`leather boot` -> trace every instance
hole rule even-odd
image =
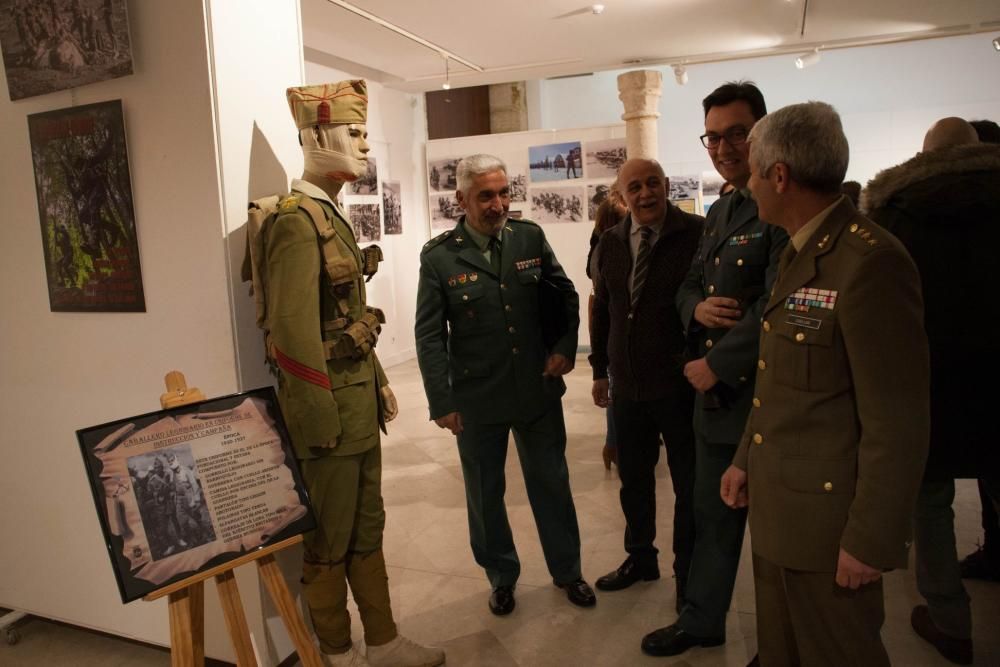
[[[302,591],[303,597],[307,603],[312,621],[322,652],[332,654],[342,653],[346,648],[351,646],[351,630],[350,617],[347,610],[347,583],[345,579],[345,562],[335,564],[307,562],[303,564]]]
[[[383,553],[381,548],[373,552],[349,554],[347,561],[347,578],[364,627],[366,646],[376,646],[386,644],[397,636],[397,629],[393,619],[388,588],[388,580]]]

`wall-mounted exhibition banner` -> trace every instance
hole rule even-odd
[[[0,38],[10,98],[16,100],[133,74],[131,46],[125,0],[0,0]]]
[[[164,586],[225,563],[247,553],[313,529],[315,522],[273,389],[269,387],[130,418],[79,430],[77,434],[101,525],[123,602],[133,601]]]
[[[51,311],[116,311],[145,312],[145,306],[121,100],[106,102],[29,115],[28,122]]]

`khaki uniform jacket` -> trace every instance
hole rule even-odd
[[[781,567],[826,573],[835,571],[840,547],[866,564],[881,569],[906,567],[916,497],[927,454],[929,435],[929,365],[919,278],[913,261],[895,237],[860,215],[844,197],[790,263],[782,266],[762,318],[760,348],[754,405],[733,463],[748,473],[751,533],[754,552]]]
[[[309,458],[330,454],[349,455],[364,451],[378,444],[379,414],[378,387],[389,384],[373,350],[362,359],[343,358],[327,360],[324,340],[334,340],[365,313],[366,297],[362,256],[351,228],[329,201],[317,198],[311,200],[326,214],[336,233],[334,241],[341,246],[341,256],[356,259],[355,263],[347,262],[344,271],[350,279],[338,288],[347,299],[336,299],[327,272],[323,270],[323,256],[317,231],[302,202],[310,197],[294,191],[292,196],[284,200],[273,223],[266,229],[267,309],[269,328],[269,357],[274,360],[279,376],[278,398],[298,458]]]
[[[545,413],[566,391],[562,378],[543,378],[542,373],[549,352],[575,359],[579,321],[579,299],[574,287],[556,258],[540,226],[527,220],[508,219],[501,236],[501,268],[499,276],[464,230],[464,215],[457,226],[426,243],[421,254],[415,328],[418,361],[433,420],[458,410],[465,422],[491,424],[531,421]],[[543,340],[540,306],[540,282],[547,281],[563,294],[567,331],[548,351]]]

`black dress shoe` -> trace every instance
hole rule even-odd
[[[711,647],[725,644],[725,638],[708,638],[693,636],[682,629],[676,624],[664,627],[646,635],[642,640],[641,647],[646,654],[656,656],[671,656],[678,655],[693,647]]]
[[[515,600],[512,586],[500,586],[493,590],[489,599],[489,607],[492,614],[500,616],[509,614],[515,609]]]
[[[592,589],[586,581],[581,578],[572,582],[556,585],[566,591],[568,599],[575,605],[583,607],[593,607],[596,603],[596,596]]]
[[[658,568],[655,564],[651,567],[641,567],[635,560],[629,557],[617,569],[599,578],[596,582],[597,588],[604,591],[615,591],[627,588],[639,581],[650,581],[659,579],[660,575]]]
[[[934,623],[926,605],[917,605],[911,612],[911,625],[918,635],[930,643],[944,657],[951,662],[961,665],[969,665],[973,663],[973,645],[972,640],[953,637],[942,632]]]

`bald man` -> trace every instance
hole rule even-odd
[[[956,117],[946,117],[934,123],[925,135],[923,146],[923,152],[929,152],[945,147],[979,143],[979,139],[974,127],[964,119]]]
[[[994,253],[995,231],[1000,224],[1000,146],[979,143],[973,126],[959,118],[944,118],[935,123],[926,134],[921,154],[876,176],[862,195],[861,204],[871,218],[896,235],[911,254],[921,275],[931,366],[930,408],[931,414],[930,453],[919,492],[914,526],[917,586],[926,603],[913,608],[910,622],[916,632],[949,660],[958,664],[972,664],[972,621],[969,598],[963,586],[956,548],[952,505],[956,478],[980,478],[994,505],[1000,496],[1000,463],[994,433],[995,387],[991,377],[980,370],[994,351],[991,337],[984,332],[978,318],[968,316],[981,308],[981,294],[995,291]]]
[[[684,329],[673,303],[696,251],[705,219],[681,211],[668,202],[668,181],[660,165],[655,160],[633,159],[623,164],[617,180],[629,210],[626,220],[602,235],[596,251],[595,292],[591,335],[594,403],[602,408],[609,405],[609,371],[613,381],[612,415],[617,435],[622,508],[626,521],[624,544],[628,556],[620,567],[596,581],[599,589],[609,591],[621,590],[639,582],[660,578],[655,541],[655,466],[659,457],[660,437],[664,440],[675,495],[673,549],[679,609],[694,542],[694,521],[692,503],[694,475],[693,390],[683,375]]]

